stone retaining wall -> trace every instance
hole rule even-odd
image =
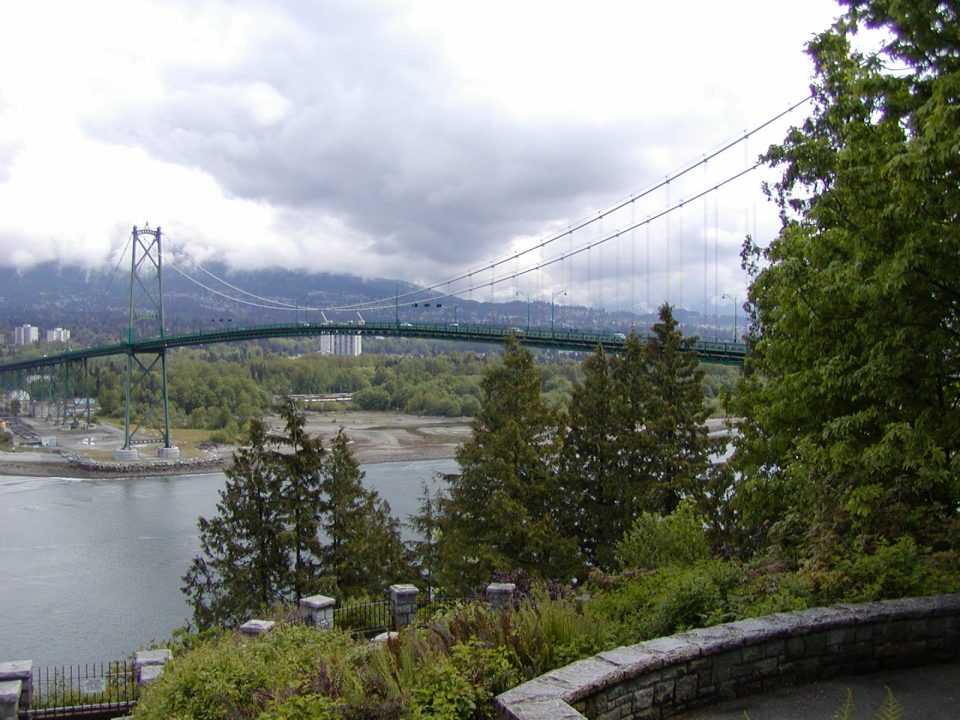
[[[198,458],[171,460],[132,461],[126,462],[94,460],[83,454],[60,448],[60,455],[67,459],[72,469],[78,473],[109,474],[120,476],[131,475],[142,475],[172,473],[204,473],[218,471],[224,466],[224,460],[219,458]]]
[[[499,714],[509,720],[612,720],[662,718],[729,699],[818,679],[885,668],[909,666],[960,659],[960,593],[781,613],[691,631],[606,652],[556,670],[510,690],[495,699]]]

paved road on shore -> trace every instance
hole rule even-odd
[[[850,720],[874,720],[889,687],[903,711],[903,720],[955,720],[960,718],[960,662],[897,670],[887,670],[868,674],[842,677],[779,690],[726,702],[719,705],[678,716],[680,720],[763,720],[832,720],[846,701],[848,689],[852,692],[854,710]]]

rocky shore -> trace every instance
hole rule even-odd
[[[221,471],[229,462],[229,458],[197,458],[181,460],[157,460],[130,462],[97,461],[84,455],[61,449],[57,452],[31,453],[0,452],[0,476],[53,477],[63,476],[89,478],[132,477],[145,476],[201,474]]]

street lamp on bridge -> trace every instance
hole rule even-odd
[[[567,290],[558,290],[553,292],[551,299],[551,337],[554,337],[554,319],[555,301],[558,296],[567,296]]]
[[[522,291],[516,290],[516,297],[521,295],[526,299],[527,312],[526,331],[529,332],[530,328],[530,298],[528,294]]]
[[[729,299],[733,301],[734,315],[734,342],[737,342],[738,338],[737,327],[737,296],[732,296],[724,292],[721,296],[722,299]]]

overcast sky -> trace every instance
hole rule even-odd
[[[646,188],[806,96],[811,69],[803,44],[830,24],[839,9],[829,0],[691,0],[671,3],[631,0],[549,1],[365,0],[184,1],[8,0],[0,5],[0,265],[24,267],[46,259],[95,266],[113,263],[135,224],[161,225],[169,241],[200,260],[216,257],[239,269],[274,265],[430,282],[485,264],[547,238]],[[683,213],[636,230],[617,248],[613,243],[514,281],[512,289],[541,297],[559,291],[641,297],[669,293],[668,259],[675,301],[696,306],[723,292],[744,292],[736,258],[745,230],[767,240],[776,230],[775,213],[760,194],[755,173],[713,200],[693,202]],[[650,215],[749,163],[787,127],[781,123],[715,162],[594,227],[540,252],[542,259]],[[634,278],[649,257],[655,289]],[[662,242],[682,243],[670,256]]]

